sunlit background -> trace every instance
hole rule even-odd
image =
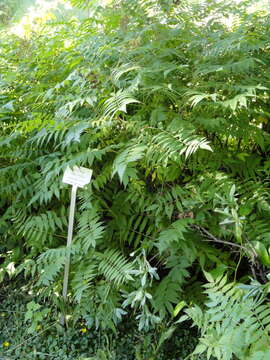
[[[82,18],[81,17],[87,16],[86,12],[82,10],[74,9],[68,0],[21,0],[14,14],[11,28],[8,30],[20,37],[27,37],[31,31],[37,31],[44,22],[48,20],[59,20],[65,16]],[[251,13],[258,10],[265,13],[270,11],[270,0],[254,0],[254,3],[247,9]],[[232,14],[229,18],[227,17],[222,20],[225,25],[228,26],[228,31],[237,21],[237,16]],[[110,0],[96,0],[96,3],[103,5],[110,2]],[[206,0],[191,0],[189,1],[204,4]],[[238,5],[245,0],[232,0]],[[224,0],[215,0],[221,4]]]
[[[10,30],[13,33],[21,37],[26,37],[30,30],[33,31],[37,30],[41,23],[51,19],[55,19],[57,14],[59,17],[59,12],[66,10],[70,10],[73,8],[69,2],[62,0],[32,0],[30,4],[28,1],[21,5],[21,9],[19,9],[17,17],[15,13],[15,21],[12,26]],[[16,17],[18,18],[16,22]]]

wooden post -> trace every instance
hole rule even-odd
[[[92,170],[87,168],[74,166],[73,169],[67,168],[64,174],[63,181],[64,183],[72,185],[71,197],[69,215],[68,231],[67,242],[67,250],[65,262],[64,276],[63,285],[62,295],[65,303],[67,299],[68,284],[71,253],[71,249],[73,233],[74,221],[75,213],[76,197],[77,189],[78,187],[82,188],[90,182],[92,174]],[[60,320],[61,325],[65,325],[66,321],[66,317],[63,313]]]
[[[73,184],[71,194],[71,198],[69,214],[68,234],[67,239],[67,251],[65,263],[64,278],[63,285],[63,289],[62,293],[64,301],[66,301],[67,295],[68,283],[69,275],[70,261],[71,249],[73,233],[74,221],[75,212],[76,198],[77,186]],[[65,316],[66,315],[62,315],[61,322],[61,323],[64,327],[66,321]]]

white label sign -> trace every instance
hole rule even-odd
[[[81,188],[83,187],[90,182],[92,174],[92,170],[87,168],[74,166],[72,169],[68,167],[65,171],[64,173],[63,180],[62,180],[64,183],[77,186]]]

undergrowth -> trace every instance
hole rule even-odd
[[[177,330],[161,344],[157,354],[156,350],[163,330],[159,328],[151,332],[139,332],[136,326],[136,322],[131,318],[123,323],[115,333],[97,330],[87,327],[83,321],[77,323],[75,327],[64,329],[56,322],[52,314],[35,323],[33,331],[28,332],[33,323],[33,318],[29,321],[25,322],[25,315],[27,311],[27,305],[31,302],[38,303],[38,299],[33,295],[22,289],[17,290],[10,286],[0,289],[0,355],[1,360],[35,360],[49,359],[58,360],[86,360],[92,358],[96,360],[182,360],[193,351],[198,340],[198,333],[194,330],[190,330],[186,326]],[[49,305],[41,303],[43,308]]]

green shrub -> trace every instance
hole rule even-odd
[[[88,328],[117,331],[119,324],[130,315],[134,316],[139,330],[148,331],[173,324],[175,307],[182,302],[200,305],[206,300],[203,290],[205,272],[227,270],[231,278],[247,282],[250,275],[264,283],[270,265],[269,248],[269,117],[269,13],[266,7],[255,11],[251,1],[243,1],[238,6],[229,2],[132,0],[114,1],[104,4],[74,0],[73,4],[83,7],[88,16],[82,19],[74,15],[60,21],[51,14],[46,20],[37,17],[19,37],[6,30],[1,34],[0,81],[0,192],[1,280],[6,281],[22,275],[30,282],[29,287],[45,301],[51,301],[56,322],[62,310],[67,314],[70,326],[75,326],[82,318]],[[63,271],[67,251],[65,247],[70,189],[61,182],[65,167],[75,165],[93,168],[93,181],[78,193],[75,236],[71,250],[71,266],[68,301],[64,302],[61,296]]]

